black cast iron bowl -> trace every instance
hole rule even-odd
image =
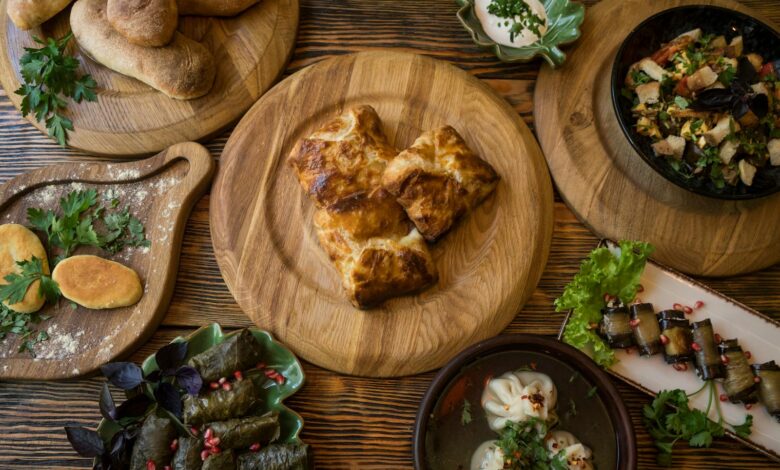
[[[608,377],[592,360],[575,348],[551,338],[524,334],[498,336],[481,342],[463,351],[448,363],[435,377],[424,397],[416,418],[413,441],[414,464],[417,470],[468,469],[472,454],[482,442],[499,437],[488,426],[480,401],[484,385],[489,378],[527,366],[549,375],[555,383],[558,390],[557,412],[561,423],[554,428],[570,431],[593,450],[595,466],[601,470],[635,470],[637,457],[636,442],[629,414],[617,390]],[[466,400],[470,403],[471,422],[463,424],[463,407]]]
[[[697,5],[678,7],[662,11],[645,20],[630,33],[619,48],[612,68],[611,87],[612,100],[618,121],[625,136],[642,159],[667,180],[682,188],[707,197],[729,200],[744,200],[761,198],[780,191],[780,167],[766,167],[757,173],[753,185],[749,187],[740,183],[735,187],[718,188],[707,178],[685,179],[670,166],[665,158],[656,157],[651,147],[652,140],[637,133],[631,114],[632,102],[622,95],[623,82],[630,66],[643,58],[651,55],[665,43],[683,33],[700,27],[704,34],[724,35],[730,38],[742,33],[745,53],[754,52],[760,54],[766,60],[780,59],[780,33],[771,27],[755,18],[733,10],[714,6]]]

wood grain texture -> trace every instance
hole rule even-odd
[[[97,311],[79,307],[74,309],[66,299],[62,299],[55,305],[45,306],[41,312],[52,317],[39,324],[38,329],[49,331],[50,339],[35,347],[36,356],[17,352],[21,343],[17,337],[11,337],[0,343],[0,379],[59,379],[76,377],[92,373],[105,363],[128,355],[151,336],[166,313],[175,283],[181,242],[190,211],[210,184],[215,166],[208,150],[196,143],[180,143],[151,158],[131,163],[67,163],[46,167],[23,174],[0,186],[0,222],[26,224],[26,215],[29,208],[51,209],[58,213],[58,201],[74,190],[97,189],[100,205],[109,205],[105,197],[109,191],[144,224],[147,238],[153,242],[148,249],[126,248],[110,258],[136,270],[144,286],[144,295],[137,304],[128,307]],[[103,254],[98,249],[78,249],[74,254]]]
[[[69,145],[89,153],[120,157],[155,153],[175,143],[209,138],[237,120],[276,80],[284,69],[293,50],[299,18],[299,0],[265,0],[234,18],[215,18],[181,17],[178,31],[204,45],[213,54],[217,68],[217,74],[212,90],[202,98],[184,101],[171,99],[137,80],[121,75],[94,61],[72,44],[70,49],[81,62],[81,71],[92,75],[98,83],[98,102],[71,103],[65,115],[73,121],[75,129],[69,136]],[[27,31],[18,30],[6,15],[6,0],[0,0],[0,81],[14,105],[19,109],[22,97],[13,93],[22,84],[18,64],[25,47],[34,47],[33,37],[61,37],[69,31],[69,8],[40,27]],[[29,115],[29,121],[45,133],[45,127]]]
[[[421,0],[400,4],[397,0],[302,0],[300,34],[288,74],[327,57],[353,52],[391,48],[415,52],[447,61],[482,79],[502,95],[528,124],[533,124],[533,92],[540,64],[506,65],[474,46],[455,18],[456,4],[447,0]],[[339,375],[304,362],[307,384],[287,403],[307,420],[302,437],[315,448],[317,469],[412,469],[411,452],[412,427],[417,408],[434,372],[396,379],[374,379]],[[98,379],[57,382],[0,382],[0,469],[65,469],[89,467],[89,461],[78,457],[68,445],[62,427],[66,425],[95,426],[100,418],[97,407]],[[159,331],[130,358],[138,362],[177,335],[188,334],[200,326],[216,320],[230,328],[253,326],[234,300],[222,279],[214,256],[208,226],[209,197],[203,197],[196,206],[188,222],[182,246],[179,275],[171,305]],[[577,270],[583,257],[596,245],[597,239],[556,196],[553,241],[548,264],[533,295],[504,332],[556,335],[565,315],[552,312],[552,303]],[[61,149],[24,121],[0,89],[0,182],[48,163],[95,160],[79,151]],[[756,273],[717,279],[699,278],[704,283],[776,319],[780,319],[780,265]],[[709,451],[681,446],[675,452],[674,468],[685,470],[774,468],[775,463],[757,452],[730,439],[719,439]],[[642,407],[650,398],[618,381],[615,382],[631,413],[639,446],[639,469],[661,470],[655,463],[656,452],[641,423]],[[763,19],[780,24],[780,8],[775,0],[743,0]],[[205,144],[214,156],[219,156],[230,132],[226,132]],[[589,8],[597,1],[585,0]]]
[[[620,129],[611,100],[611,67],[616,53],[626,35],[643,20],[661,10],[684,4],[714,4],[750,13],[748,9],[731,0],[667,0],[652,2],[641,0],[606,0],[588,11],[580,40],[571,50],[569,62],[559,71],[543,67],[535,93],[535,118],[539,138],[557,187],[562,197],[583,222],[600,235],[612,239],[641,239],[653,243],[657,249],[654,256],[660,261],[686,273],[711,276],[725,276],[758,270],[780,262],[780,194],[744,202],[722,201],[694,194],[667,181],[640,158]],[[598,49],[605,52],[601,54],[577,53]]]
[[[536,285],[547,257],[552,227],[552,187],[537,143],[515,112],[484,84],[448,64],[413,54],[382,52],[351,55],[325,61],[294,74],[262,98],[239,123],[224,150],[212,197],[211,228],[217,258],[227,284],[242,308],[260,327],[270,330],[301,357],[326,368],[357,375],[394,376],[423,372],[440,366],[464,347],[500,332],[523,305]],[[449,124],[459,130],[470,147],[496,169],[502,179],[495,193],[440,242],[430,246],[439,272],[439,283],[419,294],[391,299],[374,309],[361,311],[350,304],[342,290],[340,279],[318,242],[312,219],[314,209],[286,161],[292,146],[347,109],[363,103],[376,108],[391,145],[403,150],[426,130]]]

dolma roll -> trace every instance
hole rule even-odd
[[[203,462],[199,454],[203,448],[203,441],[199,439],[190,437],[180,437],[178,440],[178,447],[173,457],[172,466],[172,470],[201,470]]]
[[[630,315],[627,307],[622,305],[618,306],[607,306],[602,311],[602,319],[600,325],[600,334],[607,342],[611,348],[628,348],[634,344],[634,333],[630,325]]]
[[[221,452],[218,454],[210,454],[203,462],[202,470],[236,470],[237,466],[235,456],[232,450],[226,450]]]
[[[667,364],[678,364],[690,361],[693,357],[692,342],[692,333],[690,323],[685,317],[685,313],[678,310],[665,310],[658,315],[661,332],[661,341],[664,347],[664,358]]]
[[[754,364],[752,368],[756,376],[759,380],[758,386],[760,398],[770,415],[771,415],[780,423],[780,367],[773,360],[762,364]]]
[[[305,444],[295,445],[272,444],[256,452],[249,452],[239,455],[238,460],[238,470],[307,470],[313,467],[311,456],[308,445]]]
[[[242,371],[256,366],[262,357],[262,347],[249,330],[244,329],[231,336],[221,343],[191,358],[188,364],[198,370],[205,384],[216,381],[223,377],[229,377],[236,371]]]
[[[247,448],[256,443],[266,444],[278,438],[280,431],[280,427],[277,413],[267,415],[240,418],[223,421],[213,422],[207,425],[207,429],[211,429],[212,435],[219,438],[219,447],[225,449],[238,449]]]
[[[725,379],[723,382],[724,389],[729,400],[733,403],[741,402],[747,404],[751,404],[757,402],[757,388],[751,368],[745,355],[737,339],[722,340],[719,346],[719,351],[721,355],[721,359],[725,367]]]
[[[693,342],[691,346],[694,351],[694,356],[697,373],[701,379],[706,380],[716,379],[725,377],[725,370],[719,356],[712,325],[710,319],[706,319],[699,322],[694,322],[692,325]]]
[[[149,461],[153,461],[156,467],[161,469],[170,464],[173,453],[171,446],[172,441],[177,437],[177,432],[171,420],[163,417],[158,417],[154,412],[146,418],[141,427],[133,448],[130,465],[130,470],[146,470]]]
[[[658,354],[662,348],[660,337],[661,333],[660,328],[654,310],[653,305],[649,303],[643,303],[641,304],[635,304],[630,307],[630,323],[633,330],[635,342],[638,347],[640,355],[647,356]]]
[[[261,387],[258,382],[261,378],[257,376],[253,376],[240,381],[233,382],[230,390],[221,389],[200,394],[196,396],[186,395],[183,400],[183,414],[184,422],[189,425],[199,425],[214,421],[220,421],[245,415],[262,402],[260,397]]]

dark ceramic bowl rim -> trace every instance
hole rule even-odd
[[[480,342],[466,349],[457,355],[438,372],[425,394],[416,417],[413,438],[413,453],[415,470],[426,470],[425,438],[430,416],[442,392],[461,371],[465,367],[479,359],[495,353],[514,350],[514,346],[534,346],[555,351],[561,355],[558,359],[566,362],[597,387],[599,395],[604,402],[611,421],[615,426],[618,436],[618,465],[621,470],[637,470],[637,451],[635,437],[631,419],[626,407],[617,389],[603,370],[586,355],[572,346],[548,337],[526,334],[513,334],[494,337]]]
[[[611,97],[614,111],[622,132],[633,148],[649,166],[666,180],[690,192],[710,198],[724,200],[750,200],[764,198],[780,191],[780,184],[771,190],[759,193],[737,194],[721,194],[705,189],[690,186],[670,178],[661,170],[660,165],[655,163],[655,155],[648,155],[633,137],[629,129],[631,125],[624,120],[619,101],[621,97],[622,81],[618,76],[622,57],[631,38],[651,22],[660,16],[667,15],[674,11],[697,8],[717,10],[731,14],[742,19],[749,19],[754,21],[762,27],[780,38],[780,33],[776,30],[757,18],[748,14],[731,9],[712,5],[696,4],[678,6],[661,11],[649,17],[643,21],[630,32],[622,42],[613,62],[611,78]]]

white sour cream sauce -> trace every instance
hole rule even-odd
[[[507,19],[493,15],[488,12],[488,7],[492,0],[475,0],[475,10],[478,18],[486,34],[494,41],[499,44],[511,47],[520,47],[529,45],[534,43],[541,38],[528,29],[524,29],[514,37],[514,42],[510,38],[510,31],[513,23]],[[546,33],[548,25],[547,15],[543,4],[538,0],[525,0],[525,3],[529,5],[532,11],[543,20],[543,25],[539,27],[539,32],[543,35]],[[505,24],[509,21],[509,25]]]

